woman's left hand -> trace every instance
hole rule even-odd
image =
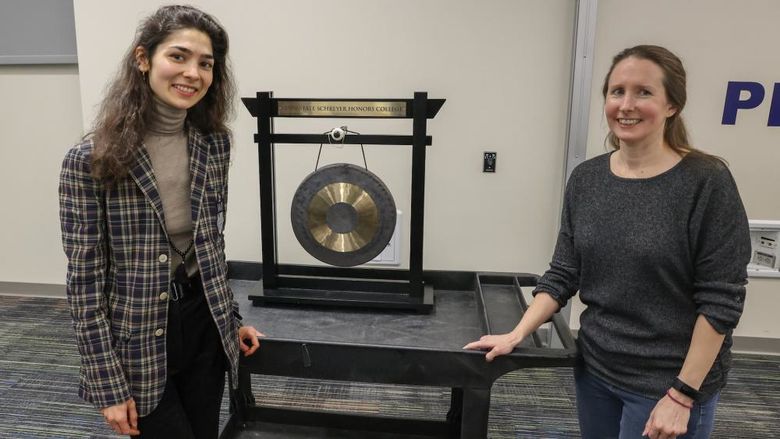
[[[672,400],[668,396],[664,396],[656,405],[651,413],[644,429],[643,436],[652,439],[673,439],[686,433],[690,415],[690,409]]]
[[[239,342],[239,346],[245,357],[246,356],[250,356],[258,349],[260,345],[258,337],[264,337],[264,335],[258,331],[252,326],[241,326],[238,332]],[[245,340],[251,344],[245,344]]]

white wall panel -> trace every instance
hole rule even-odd
[[[202,1],[194,2],[217,17],[230,32],[233,63],[242,97],[270,89],[279,97],[411,97],[414,91],[429,91],[429,97],[448,99],[438,116],[429,122],[429,133],[434,139],[427,156],[425,231],[425,268],[541,272],[549,260],[556,231],[560,195],[575,2],[567,0],[543,1],[371,1],[346,0],[332,1],[295,0],[287,1]],[[128,43],[138,19],[162,4],[157,1],[117,2],[82,0],[75,3],[85,125],[90,123],[103,89]],[[231,180],[227,233],[229,259],[260,261],[260,239],[256,149],[252,139],[256,122],[240,107],[234,126],[236,145]],[[298,184],[313,169],[317,147],[278,146],[276,164],[280,260],[292,263],[318,263],[297,244],[289,225],[289,203]],[[411,153],[402,147],[367,147],[368,167],[380,176],[393,192],[399,209],[408,213]],[[310,121],[306,123],[278,120],[276,132],[320,132],[344,122],[353,130],[366,133],[411,133],[411,122],[365,121]],[[323,152],[325,161],[362,161],[359,150],[347,147]],[[498,173],[481,173],[482,151],[498,151]],[[408,231],[409,214],[404,216],[404,231]],[[408,253],[402,256],[402,264],[408,264]]]
[[[624,48],[640,44],[657,44],[667,47],[681,57],[688,74],[688,104],[683,112],[694,146],[724,158],[729,162],[749,217],[753,219],[780,220],[780,204],[777,197],[780,180],[780,127],[767,125],[774,83],[780,82],[780,59],[777,55],[777,45],[780,35],[777,19],[780,15],[780,2],[772,0],[753,0],[738,2],[726,0],[658,0],[651,2],[636,0],[600,0],[599,4],[594,65],[588,157],[605,153],[604,140],[608,129],[603,114],[602,83],[614,55]],[[780,338],[780,328],[775,311],[780,301],[780,279],[750,279],[744,314],[735,334],[739,336]],[[728,81],[748,81],[761,83],[767,92],[763,103],[754,109],[738,111],[736,125],[721,125]],[[583,306],[576,304],[573,311],[576,315]],[[578,327],[579,323],[575,316],[572,325]]]

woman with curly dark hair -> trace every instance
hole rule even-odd
[[[135,38],[105,96],[91,133],[66,154],[60,178],[60,216],[64,250],[68,258],[67,293],[82,363],[79,395],[100,409],[108,424],[118,433],[151,437],[216,437],[226,371],[236,378],[239,350],[250,356],[259,346],[257,329],[241,324],[238,308],[227,282],[223,234],[230,153],[230,132],[225,123],[232,109],[234,87],[228,59],[228,35],[212,16],[190,6],[165,6],[141,22]]]

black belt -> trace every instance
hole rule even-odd
[[[186,284],[181,283],[175,280],[171,280],[171,286],[170,297],[172,301],[188,300],[203,294],[202,285],[200,273],[199,272],[192,276],[189,277]]]

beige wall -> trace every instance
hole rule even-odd
[[[430,97],[448,99],[438,116],[428,124],[434,145],[428,149],[424,261],[426,268],[517,271],[540,271],[545,267],[556,231],[561,184],[574,5],[570,0],[505,1],[349,1],[296,1],[194,2],[219,18],[231,34],[233,62],[241,96],[254,96],[256,91],[271,90],[279,97],[411,97],[414,91],[428,91]],[[104,85],[123,53],[139,17],[155,9],[160,1],[114,2],[86,0],[75,3],[84,116],[88,124]],[[229,259],[260,261],[260,242],[257,155],[252,136],[256,129],[255,120],[241,107],[235,122],[235,155],[230,180],[230,203],[226,233]],[[297,186],[314,168],[317,146],[281,146],[277,147],[279,249],[281,262],[318,264],[297,244],[289,224],[290,201]],[[392,192],[401,211],[408,213],[411,153],[407,147],[366,147],[369,168],[380,176]],[[352,130],[365,133],[411,133],[411,122],[339,120],[316,120],[305,123],[279,119],[276,132],[321,132],[345,122]],[[323,151],[324,161],[362,161],[358,148],[348,147]],[[481,173],[482,151],[498,151],[498,173]],[[404,264],[408,263],[408,236],[403,236]],[[409,215],[405,214],[404,232],[408,231]]]
[[[603,139],[608,131],[602,109],[601,86],[613,56],[622,49],[638,44],[657,44],[665,46],[682,58],[688,73],[688,103],[683,113],[695,146],[727,159],[739,187],[749,219],[780,219],[780,203],[777,198],[777,191],[780,186],[780,127],[767,127],[767,121],[773,84],[780,81],[780,57],[776,56],[780,32],[777,21],[780,16],[780,2],[773,0],[754,0],[739,2],[724,0],[658,0],[651,2],[636,0],[603,0],[599,2],[596,37],[588,157],[605,152]],[[776,313],[780,299],[780,279],[751,278],[744,313],[735,334],[740,336],[780,338],[780,327]],[[753,110],[738,112],[736,125],[721,125],[727,81],[752,81],[762,83],[767,92],[762,105]],[[575,314],[582,308],[577,303]]]
[[[428,124],[435,143],[429,150],[426,202],[426,268],[542,272],[551,255],[559,213],[574,1],[356,1],[213,1],[195,2],[218,16],[231,33],[233,62],[242,97],[260,90],[273,90],[280,97],[408,97],[417,89],[448,100],[439,115]],[[648,41],[666,45],[681,55],[689,71],[689,105],[685,112],[695,144],[728,159],[751,218],[780,220],[780,205],[768,187],[780,187],[778,129],[765,127],[772,84],[780,81],[778,58],[771,55],[780,32],[772,19],[780,15],[780,3],[771,0],[740,2],[705,0],[674,1],[602,0],[599,5],[588,156],[602,153],[606,124],[601,112],[600,85],[612,55],[624,47]],[[162,3],[157,1],[117,2],[81,0],[75,2],[80,67],[0,66],[0,120],[5,133],[0,148],[0,191],[2,198],[0,247],[6,256],[0,268],[0,282],[62,283],[66,267],[60,246],[56,192],[57,176],[63,153],[90,124],[103,89],[129,42],[138,20]],[[251,139],[255,122],[241,107],[233,124],[236,136],[227,234],[229,259],[260,261],[257,155]],[[285,215],[297,183],[312,169],[316,154],[312,148],[280,146],[278,152],[280,247],[284,261],[314,263],[293,238]],[[752,279],[738,336],[780,338],[776,315],[778,279]],[[391,187],[400,209],[408,211],[409,153],[398,147],[372,147],[367,150],[369,165]],[[768,90],[764,105],[755,110],[740,112],[736,126],[720,126],[726,82],[730,80],[758,81]],[[346,121],[351,129],[364,132],[409,132],[409,123]],[[277,123],[277,131],[321,132],[343,121],[317,121],[296,125]],[[497,174],[480,173],[480,154],[487,149],[499,152]],[[360,153],[348,147],[323,152],[326,161],[355,161]],[[575,303],[572,326],[577,329],[580,306]]]
[[[66,260],[60,244],[57,190],[59,169],[66,150],[82,136],[82,123],[77,66],[42,66],[0,66],[0,94],[2,101],[0,108],[0,124],[3,134],[0,144],[0,191],[2,203],[0,210],[0,248],[3,254],[0,270],[0,282],[16,282],[64,284]]]

